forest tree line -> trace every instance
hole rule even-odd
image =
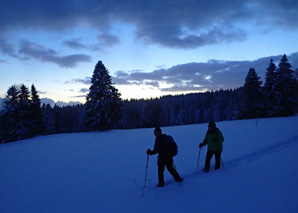
[[[56,105],[52,107],[48,104],[41,104],[40,98],[34,85],[31,86],[31,92],[25,85],[17,86],[11,86],[8,90],[0,116],[0,143],[5,143],[43,135],[113,129],[151,128],[157,126],[171,126],[204,123],[211,121],[221,121],[243,119],[288,116],[292,116],[298,112],[298,78],[292,68],[285,54],[277,66],[271,59],[267,67],[264,84],[254,68],[249,68],[244,85],[240,88],[182,95],[169,95],[158,98],[121,100],[119,91],[114,87],[107,69],[100,60],[95,67],[91,82],[89,93],[86,98],[86,103],[77,105],[60,107]]]

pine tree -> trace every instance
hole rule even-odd
[[[39,97],[38,93],[34,85],[32,83],[31,90],[31,97],[30,112],[31,128],[31,132],[32,136],[43,134],[44,128],[45,128],[44,125],[43,116],[41,108],[41,101]]]
[[[298,82],[298,67],[294,72],[294,76]]]
[[[19,116],[19,91],[16,86],[12,86],[8,89],[7,94],[4,103],[4,109],[2,113],[1,120],[1,142],[4,143],[18,140],[20,139],[19,134],[19,130],[18,132],[19,126],[18,118]]]
[[[241,117],[245,119],[248,118],[257,118],[262,116],[264,106],[263,103],[263,95],[261,90],[261,86],[262,82],[258,79],[260,79],[257,74],[254,68],[250,68],[248,73],[246,77],[244,86],[242,89],[242,93],[241,104],[240,108],[242,116]]]
[[[55,124],[55,113],[50,104],[45,105],[44,103],[42,107],[43,119],[43,123],[45,124],[44,133],[46,135],[52,134],[56,133]]]
[[[295,90],[297,83],[293,74],[295,72],[290,68],[292,67],[288,60],[287,56],[285,55],[284,54],[278,65],[277,72],[276,70],[275,89],[275,95],[277,100],[277,104],[279,107],[279,111],[277,111],[277,115],[282,116],[287,116],[292,115],[294,114],[295,96],[296,91]]]
[[[271,59],[266,71],[265,78],[264,93],[265,97],[266,113],[268,116],[273,116],[276,114],[275,112],[278,107],[277,106],[277,102],[275,94],[275,89],[276,71],[277,67],[276,66],[273,62],[273,60]]]
[[[25,139],[31,137],[31,117],[30,102],[29,97],[30,97],[28,88],[23,84],[20,88],[19,99],[19,120],[18,118],[19,125],[18,132],[19,130],[20,139]]]
[[[266,91],[268,91],[269,94],[270,92],[270,90],[271,92],[274,86],[275,77],[276,69],[277,68],[275,64],[274,64],[272,59],[271,58],[269,65],[268,64],[267,70],[265,76],[265,83],[264,87]]]
[[[93,130],[102,130],[111,129],[113,126],[120,118],[121,103],[120,94],[116,88],[114,87],[110,76],[108,71],[104,65],[100,60],[96,65],[94,71],[91,81],[91,85],[89,93],[86,98],[85,111],[86,126]]]

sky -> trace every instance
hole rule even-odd
[[[232,89],[242,86],[250,67],[254,67],[263,82],[265,72],[271,58],[278,64],[283,54],[287,55],[294,70],[298,68],[298,1],[294,0],[210,0],[121,0],[50,0],[46,1],[36,0],[1,0],[0,9],[0,97],[4,98],[10,86],[24,84],[29,88],[34,84],[41,97],[57,102],[84,102],[90,87],[90,81],[97,61],[103,61],[123,99],[157,97],[161,96],[222,89]]]

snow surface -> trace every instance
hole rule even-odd
[[[175,163],[178,171],[184,179],[183,184],[176,183],[166,169],[165,174],[166,187],[160,188],[154,187],[157,183],[157,156],[150,156],[148,172],[147,187],[142,190],[145,181],[146,161],[147,157],[145,153],[148,148],[153,148],[154,140],[153,129],[117,130],[102,132],[63,134],[37,137],[32,139],[0,145],[0,212],[271,212],[298,212],[298,156],[298,116],[292,117],[222,122],[216,123],[225,136],[224,149],[222,156],[225,168],[205,174],[201,172],[205,160],[206,148],[202,150],[198,169],[196,168],[199,150],[198,145],[203,139],[207,128],[207,124],[192,125],[162,128],[163,133],[172,135],[177,142],[179,149],[179,154],[175,158]],[[213,169],[214,157],[211,164]]]

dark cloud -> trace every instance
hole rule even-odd
[[[75,38],[73,39],[67,40],[63,42],[63,44],[71,48],[78,49],[85,49],[88,47],[84,44],[83,44],[81,40],[83,39],[79,38]]]
[[[59,56],[58,52],[57,52],[53,49],[44,47],[44,46],[25,40],[24,40],[20,42],[19,53],[23,60],[34,59],[39,60],[43,62],[49,62],[54,63],[60,66],[61,67],[74,67],[80,62],[89,62],[91,59],[91,57],[87,55],[81,54],[76,54],[64,56]]]
[[[89,89],[87,88],[84,88],[80,89],[81,94],[82,93],[86,93],[89,92]]]
[[[15,48],[12,44],[8,43],[6,39],[0,37],[0,52],[1,52],[6,55],[8,55],[12,57],[17,58],[17,56],[15,52],[16,52]]]
[[[132,0],[128,1],[108,0],[86,0],[82,1],[78,0],[54,0],[50,1],[30,0],[11,0],[1,2],[0,9],[0,29],[4,32],[8,30],[16,28],[37,29],[63,31],[86,23],[105,32],[109,32],[111,23],[118,22],[126,23],[134,26],[135,32],[135,38],[148,43],[153,43],[173,48],[181,48],[185,49],[194,48],[217,43],[226,43],[244,40],[248,33],[243,26],[250,24],[257,28],[259,27],[266,30],[277,29],[298,29],[298,1],[290,0],[249,0],[245,1],[217,0],[210,1],[202,0],[162,0]],[[114,44],[119,42],[118,38],[107,34],[99,35],[99,38],[104,44]],[[67,43],[75,47],[81,43]]]
[[[211,60],[205,63],[190,63],[177,65],[167,69],[160,69],[149,72],[136,71],[130,72],[118,71],[113,79],[117,85],[149,85],[162,91],[177,92],[211,90],[228,89],[232,89],[240,87],[244,85],[245,78],[251,66],[255,68],[262,81],[264,81],[266,69],[271,59],[278,64],[283,55],[278,56],[273,56],[261,58],[253,61],[227,61]],[[298,68],[298,53],[294,53],[288,56],[288,58],[294,70]],[[171,85],[166,88],[160,86],[163,84]]]
[[[99,34],[96,38],[98,42],[94,44],[90,45],[90,44],[88,45],[84,43],[82,38],[75,38],[67,40],[64,41],[63,44],[71,48],[76,49],[85,49],[94,50],[99,51],[97,50],[103,51],[105,48],[113,46],[119,43],[120,43],[120,39],[116,36],[109,34],[105,33],[103,34]]]
[[[108,34],[101,34],[97,36],[98,42],[99,40],[100,45],[106,46],[110,46],[114,45],[118,43],[120,43],[120,41],[118,37]]]
[[[82,83],[87,85],[91,85],[91,78],[89,77],[84,78],[86,79],[79,79],[81,78],[73,79],[69,80],[71,81],[67,81],[64,83]]]
[[[126,71],[117,71],[112,78],[113,82],[117,85],[122,85],[126,86],[139,85],[150,86],[151,88],[166,92],[178,92],[201,91],[209,90],[230,89],[234,89],[244,85],[246,75],[251,67],[255,68],[262,81],[265,79],[265,73],[271,58],[278,65],[282,55],[272,56],[262,58],[252,61],[234,61],[210,60],[205,63],[190,63],[177,65],[166,69],[158,69],[151,72],[145,72],[140,70]],[[293,70],[298,69],[298,52],[288,56],[289,61],[292,66]],[[83,79],[77,78],[64,83],[82,83],[90,86],[90,76]],[[79,91],[85,93],[90,90],[84,88]]]

